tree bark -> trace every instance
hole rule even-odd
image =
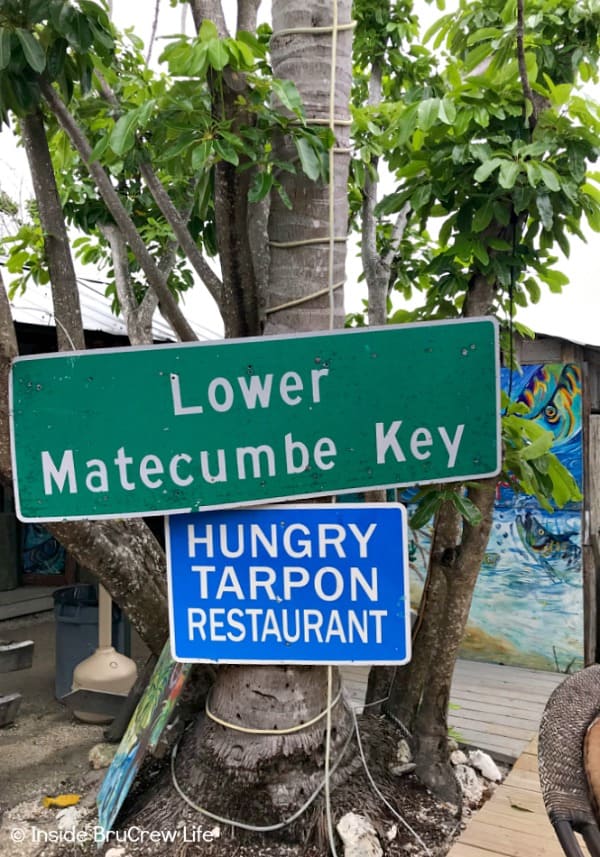
[[[330,199],[328,185],[310,181],[302,174],[284,174],[279,178],[293,204],[290,212],[276,193],[272,195],[268,229],[270,242],[269,292],[261,297],[262,310],[265,316],[265,334],[280,334],[342,326],[343,320],[343,293],[340,287],[330,292],[330,286],[344,283],[348,212],[347,185],[349,158],[349,99],[351,79],[351,33],[347,30],[338,32],[335,73],[336,86],[334,104],[330,105],[329,86],[332,72],[331,61],[332,49],[331,34],[288,33],[289,29],[322,27],[332,25],[332,6],[330,2],[306,2],[291,0],[287,3],[274,3],[272,52],[274,76],[294,81],[302,98],[308,124],[328,124],[333,117],[336,143],[332,181],[335,191],[333,201],[334,220],[330,229]],[[297,154],[292,141],[280,136],[273,141],[274,159],[297,162]],[[351,17],[349,3],[338,2],[339,23],[347,23]],[[330,284],[330,241],[334,238],[332,280]],[[278,35],[278,31],[286,31],[286,35]],[[300,241],[315,242],[301,245]]]
[[[57,338],[59,350],[85,350],[85,344],[77,283],[70,247],[47,140],[42,112],[39,107],[35,112],[25,115],[21,121],[22,137],[32,178],[39,215],[44,235],[45,256],[50,278]]]
[[[8,299],[0,268],[0,477],[6,486],[12,484],[12,467],[9,428],[8,403],[9,377],[10,367],[18,352],[17,340]]]

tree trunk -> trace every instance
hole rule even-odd
[[[307,723],[325,711],[327,704],[327,667],[280,667],[232,666],[219,668],[210,701],[210,710],[222,723],[202,717],[184,740],[175,772],[183,789],[200,802],[203,793],[213,800],[218,792],[220,812],[230,805],[233,814],[246,820],[255,812],[272,819],[300,805],[323,779],[325,721],[323,717],[300,731],[284,735],[260,734],[260,730],[281,730]],[[342,322],[342,289],[334,290],[334,312],[330,312],[329,188],[300,174],[285,174],[281,179],[294,206],[290,212],[274,193],[269,217],[270,265],[267,292],[262,296],[266,309],[265,332],[289,334],[301,330],[323,329]],[[295,82],[303,98],[308,122],[315,119],[328,121],[331,47],[331,33],[312,34],[311,28],[332,25],[332,3],[277,0],[273,4],[272,64],[275,76]],[[351,34],[347,29],[337,35],[336,97],[335,118],[348,120],[350,76]],[[348,152],[335,154],[334,180],[335,234],[345,236],[347,227],[347,204]],[[332,710],[332,758],[336,758],[351,732],[351,719],[341,699]],[[337,241],[333,261],[333,282],[344,281],[345,245]],[[288,139],[274,141],[274,158],[291,160],[297,156]],[[348,141],[348,125],[336,125],[337,146],[345,151]],[[350,21],[350,1],[338,2],[339,23]],[[223,264],[225,293],[232,278],[229,264]],[[338,669],[333,671],[333,696],[338,691],[340,680]],[[258,730],[256,734],[235,731],[235,725]],[[306,28],[310,31],[290,34],[290,29]]]
[[[45,252],[51,283],[55,323],[59,350],[85,350],[85,344],[76,277],[65,223],[51,160],[41,108],[21,119],[22,136],[32,178],[44,239]]]
[[[330,322],[328,283],[329,269],[329,187],[311,181],[301,173],[286,174],[281,179],[293,204],[293,211],[287,210],[276,193],[271,201],[269,228],[271,266],[268,285],[266,333],[286,333],[327,328]],[[249,714],[257,727],[272,728],[273,711],[281,728],[312,717],[325,708],[326,668],[231,668],[219,671],[212,701],[216,714],[228,722],[248,721]],[[310,32],[279,36],[278,31],[332,25],[331,2],[305,2],[280,0],[273,3],[272,65],[275,77],[294,80],[302,97],[308,121],[328,119],[331,46],[331,33],[316,35]],[[306,773],[288,782],[290,765],[281,766],[281,784],[274,782],[270,788],[274,805],[287,802],[291,805],[310,790],[313,776],[320,768],[316,758],[322,754],[323,726],[322,721],[291,741],[295,759],[294,770],[304,769]],[[271,766],[276,780],[281,756],[290,740],[251,736],[245,750],[255,769],[246,773],[256,781],[256,768],[259,761],[261,772]],[[346,31],[338,35],[337,50],[335,116],[347,120],[350,78],[351,35]],[[337,235],[346,235],[348,152],[335,155],[334,187],[335,227]],[[236,769],[239,763],[226,748],[239,743],[239,736],[219,735],[215,745],[214,724],[200,725],[199,740],[212,749],[219,764]],[[345,244],[335,244],[334,276],[335,282],[344,280]],[[289,141],[281,138],[274,142],[274,158],[291,160],[297,157]],[[340,705],[334,710],[338,741],[344,741],[349,725]],[[337,147],[348,147],[348,126],[336,126]],[[342,294],[339,288],[335,293],[334,319],[338,326],[342,319]],[[349,22],[350,2],[338,2],[339,22]],[[276,306],[298,300],[302,302],[274,312]],[[309,298],[313,293],[324,288],[326,293],[318,298]],[[320,243],[304,245],[303,240],[319,238]],[[267,705],[255,705],[264,697]]]
[[[343,322],[343,292],[339,286],[332,291],[333,313],[331,309],[329,286],[344,283],[348,211],[347,188],[349,157],[349,101],[351,78],[351,33],[347,30],[337,33],[335,103],[330,110],[330,93],[332,44],[331,33],[313,34],[309,28],[330,26],[332,22],[332,3],[320,0],[273,2],[273,33],[308,27],[308,31],[272,37],[272,63],[275,77],[294,81],[302,98],[308,124],[326,125],[333,117],[336,142],[332,180],[334,191],[331,201],[329,186],[308,180],[303,174],[283,173],[279,178],[292,203],[292,211],[288,210],[277,193],[272,194],[268,231],[270,243],[270,268],[267,294],[261,297],[265,317],[265,333],[278,335],[341,326]],[[294,162],[300,171],[295,147],[289,139],[279,136],[272,142],[274,159]],[[350,2],[341,0],[337,3],[339,23],[347,23],[350,18]],[[334,207],[333,236],[330,235],[330,202]],[[330,272],[331,239],[337,239],[333,245],[332,271]]]
[[[164,553],[148,527],[141,520],[86,522],[50,523],[47,527],[77,562],[92,572],[126,613],[143,640],[155,654],[160,653],[167,635],[168,619]],[[50,275],[59,350],[84,349],[85,345],[77,285],[66,227],[55,181],[42,114],[39,110],[22,118],[23,137],[33,181],[35,194],[45,239],[45,251]],[[5,390],[10,362],[16,355],[16,341],[3,287],[0,308],[0,321],[3,338],[0,345],[3,372],[0,387],[0,475],[8,482],[11,477],[10,459],[1,451],[8,448],[8,397]]]
[[[483,520],[476,526],[471,526],[461,520],[453,504],[445,502],[436,516],[428,569],[413,640],[413,657],[411,662],[395,672],[385,710],[394,720],[402,722],[412,734],[417,774],[428,787],[442,798],[459,804],[458,786],[449,761],[447,717],[453,671],[468,619],[473,593],[490,535],[495,495],[495,480],[485,480],[470,487],[466,495],[480,510]],[[493,302],[494,284],[476,274],[472,279],[463,308],[463,317],[471,317],[489,314]]]

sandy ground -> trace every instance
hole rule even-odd
[[[54,830],[60,823],[60,810],[43,808],[42,797],[75,792],[82,794],[82,808],[92,812],[97,786],[104,773],[91,770],[88,758],[90,749],[103,740],[103,726],[80,723],[54,696],[55,658],[55,624],[52,612],[0,622],[0,638],[13,641],[33,639],[35,643],[32,669],[0,674],[0,695],[17,692],[22,693],[22,703],[14,724],[0,728],[0,853],[5,857],[31,857],[43,853],[43,842],[36,842],[36,831]],[[133,641],[134,655],[139,662],[145,657],[141,643]],[[22,830],[22,834],[15,835],[15,830]]]

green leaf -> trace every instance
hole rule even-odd
[[[540,174],[544,183],[545,183],[548,189],[552,191],[559,191],[561,187],[559,179],[555,171],[551,168],[544,164],[540,164],[539,167]]]
[[[46,63],[48,73],[53,80],[59,77],[64,68],[68,44],[65,39],[57,38],[51,45],[48,51]]]
[[[239,156],[237,152],[230,144],[223,140],[215,139],[214,142],[214,146],[215,150],[221,158],[235,166],[239,165]]]
[[[409,522],[412,529],[418,529],[426,525],[432,517],[437,511],[442,502],[443,497],[440,491],[432,491],[427,493],[419,503]]]
[[[521,165],[517,162],[504,160],[501,165],[498,180],[501,187],[508,190],[513,188],[521,171]]]
[[[546,432],[542,435],[525,447],[521,453],[521,457],[525,460],[530,461],[548,453],[553,443],[553,436],[550,432]]]
[[[550,465],[548,471],[553,487],[553,493],[552,498],[559,507],[565,506],[566,502],[581,501],[582,497],[581,493],[573,476],[557,458],[554,454],[550,454]]]
[[[273,184],[273,175],[269,172],[263,171],[259,171],[253,177],[248,194],[248,200],[252,203],[256,203],[263,199],[269,192]]]
[[[480,183],[484,182],[503,162],[503,160],[496,157],[488,160],[481,164],[475,172],[474,175],[474,180]]]
[[[319,177],[321,173],[321,164],[318,155],[305,137],[298,137],[295,141],[296,146],[300,159],[303,171],[311,180],[316,181]]]
[[[43,71],[46,65],[46,59],[44,50],[33,34],[21,28],[17,28],[15,32],[22,47],[25,58],[28,64],[35,72],[40,73]]]
[[[541,290],[539,285],[533,277],[529,277],[524,281],[523,286],[527,291],[533,304],[537,304],[541,297]]]
[[[454,491],[451,491],[447,493],[446,499],[450,499],[457,510],[470,526],[475,527],[482,521],[482,514],[478,507],[468,498]]]
[[[432,188],[430,184],[425,184],[417,187],[410,197],[410,202],[414,211],[418,211],[424,207],[430,200],[432,192]]]
[[[537,162],[530,161],[526,163],[526,168],[528,179],[530,185],[535,188],[542,180],[542,176],[540,166]]]
[[[204,141],[193,149],[191,159],[191,166],[194,171],[198,171],[205,168],[207,162],[212,150],[210,142]]]
[[[435,123],[438,117],[440,108],[440,98],[429,98],[420,102],[418,108],[418,119],[417,124],[419,129],[426,131],[430,129]]]
[[[487,266],[489,263],[489,255],[486,249],[482,243],[478,241],[474,241],[472,245],[472,251],[474,256],[483,266]]]
[[[208,42],[208,57],[210,66],[220,72],[229,62],[229,54],[223,42],[217,39],[214,39]]]
[[[556,293],[560,293],[564,285],[568,284],[569,280],[568,276],[559,271],[543,267],[538,272],[539,276],[549,287],[552,292]]]
[[[474,214],[472,222],[472,228],[474,232],[481,232],[485,230],[492,220],[494,212],[494,205],[492,200],[488,198],[483,205]]]
[[[286,108],[299,116],[303,116],[303,104],[299,93],[294,83],[289,80],[285,80],[273,79],[272,83],[272,87],[275,94]]]
[[[115,154],[121,156],[133,148],[135,140],[135,135],[139,117],[139,107],[123,115],[116,123],[110,135],[110,146]]]
[[[548,195],[544,194],[541,194],[536,197],[536,204],[544,229],[549,231],[552,229],[554,218],[554,213],[552,203]]]
[[[279,182],[277,185],[277,190],[278,194],[284,205],[288,210],[292,210],[293,206],[288,194],[284,187]]]
[[[454,103],[449,98],[443,98],[439,107],[439,117],[440,121],[449,126],[453,125],[456,119],[456,108]]]
[[[9,64],[11,56],[11,33],[8,29],[0,28],[0,70],[5,69]]]
[[[109,141],[109,135],[104,134],[98,141],[94,147],[90,156],[89,161],[91,163],[100,159],[108,147]]]
[[[218,40],[219,36],[217,28],[213,21],[204,18],[200,27],[198,34],[200,40],[204,42],[209,42],[213,40]]]
[[[266,46],[261,43],[252,33],[240,29],[237,34],[237,41],[242,43],[251,49],[253,55],[259,58],[265,58],[267,51]]]

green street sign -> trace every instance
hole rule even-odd
[[[419,483],[462,480],[497,474],[500,464],[497,324],[491,318],[460,321],[215,342],[64,353],[16,359],[11,374],[12,450],[18,514],[23,521],[36,521],[149,515],[256,504],[280,500]]]

